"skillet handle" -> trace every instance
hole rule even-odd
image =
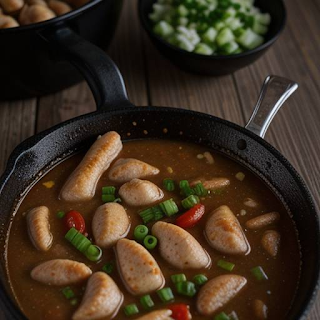
[[[273,118],[284,103],[294,91],[298,88],[298,84],[288,79],[282,77],[276,76],[271,75],[266,78],[263,85],[257,102],[254,110],[245,128],[263,138]]]
[[[67,27],[63,27],[56,30],[52,30],[43,32],[39,35],[48,43],[49,47],[57,52],[59,56],[66,59],[78,69],[87,81],[91,89],[97,105],[97,109],[117,106],[132,105],[128,100],[126,89],[121,73],[115,64],[104,51],[84,39]]]

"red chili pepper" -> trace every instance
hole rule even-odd
[[[178,218],[177,217],[176,224],[179,226],[183,228],[188,228],[192,227],[201,219],[205,212],[205,206],[202,204],[197,204],[182,215]]]
[[[189,311],[189,306],[185,304],[174,304],[167,307],[172,311],[172,313],[171,317],[176,320],[189,320],[191,319],[191,315]]]
[[[64,220],[65,225],[69,231],[72,227],[76,229],[81,233],[84,233],[85,231],[85,221],[81,214],[78,211],[72,210],[65,215]]]

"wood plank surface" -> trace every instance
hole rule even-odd
[[[288,20],[287,27],[278,42],[256,63],[231,75],[217,78],[200,76],[183,72],[161,56],[151,43],[140,25],[136,9],[137,0],[126,0],[114,39],[108,52],[117,64],[124,77],[130,100],[137,105],[174,106],[204,112],[244,125],[251,113],[256,102],[262,82],[268,74],[275,74],[295,80],[299,83],[299,89],[286,103],[274,120],[265,138],[288,158],[305,180],[313,193],[316,203],[320,208],[320,144],[319,140],[320,128],[320,0],[287,0]],[[21,141],[33,134],[65,120],[95,110],[95,104],[87,83],[83,82],[77,85],[58,93],[37,99],[12,102],[0,102],[0,175],[3,170],[8,157],[13,148]],[[307,320],[320,320],[320,295],[309,315]]]

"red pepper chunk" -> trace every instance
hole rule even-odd
[[[74,228],[80,232],[80,233],[84,233],[85,231],[85,221],[81,214],[78,211],[72,210],[65,215],[64,220],[65,226],[66,226],[68,230],[72,228]]]
[[[190,228],[192,227],[201,219],[205,212],[205,206],[202,204],[197,204],[182,215],[178,218],[177,217],[176,223],[179,227],[184,228]]]
[[[192,318],[190,313],[189,310],[189,306],[185,304],[174,304],[167,307],[172,311],[172,315],[170,317],[176,320],[189,320]]]

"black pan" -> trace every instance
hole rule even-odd
[[[276,150],[257,134],[263,135],[275,112],[297,86],[294,82],[282,78],[270,77],[266,80],[258,105],[246,129],[224,120],[201,113],[178,109],[161,107],[135,107],[128,101],[122,77],[113,62],[99,49],[78,37],[69,28],[46,33],[44,37],[63,48],[62,53],[75,64],[86,77],[93,91],[97,104],[97,111],[65,122],[28,139],[17,147],[11,155],[6,169],[0,181],[0,241],[4,247],[12,216],[19,200],[28,190],[32,184],[56,164],[74,152],[91,144],[97,136],[111,130],[117,131],[124,140],[155,138],[194,142],[213,149],[234,160],[240,162],[246,167],[252,170],[274,189],[290,211],[298,229],[302,255],[301,278],[295,299],[286,319],[304,319],[314,299],[319,282],[319,269],[320,253],[318,216],[311,196],[304,182],[286,159]],[[7,279],[5,257],[5,253],[1,255],[0,272],[0,296],[4,311],[8,314],[8,319],[25,319],[11,298],[9,285]],[[133,122],[138,123],[134,127]]]
[[[49,29],[58,30],[66,26],[85,39],[104,49],[106,49],[111,40],[115,30],[123,0],[93,0],[87,4],[80,8],[72,11],[64,15],[43,22],[16,28],[0,29],[0,68],[1,72],[0,83],[0,100],[5,100],[32,97],[52,93],[61,90],[82,80],[81,74],[68,61],[60,59],[54,52],[60,50],[42,37],[42,32]]]

